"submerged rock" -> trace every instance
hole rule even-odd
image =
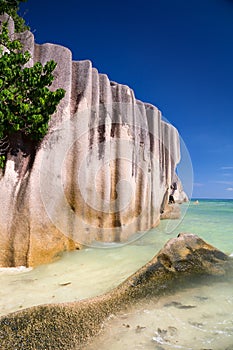
[[[101,296],[71,303],[55,304],[38,306],[27,309],[0,318],[0,348],[5,350],[20,349],[28,350],[41,349],[60,349],[65,350],[80,349],[97,334],[101,331],[104,322],[109,316],[127,308],[138,301],[149,297],[163,295],[175,290],[175,287],[188,278],[193,278],[199,276],[222,276],[232,270],[232,259],[197,236],[192,234],[181,234],[176,238],[171,239],[167,243],[153,259],[113,290]]]

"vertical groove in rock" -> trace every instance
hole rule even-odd
[[[32,33],[27,32],[19,36],[33,56],[31,64],[39,61],[43,64],[52,59],[57,62],[54,81],[51,89],[63,87],[66,91],[65,98],[61,101],[57,113],[52,116],[48,133],[36,153],[34,161],[30,169],[26,166],[28,159],[24,160],[20,167],[16,167],[17,159],[13,158],[8,159],[4,176],[0,178],[0,202],[4,204],[0,212],[0,248],[2,252],[0,259],[0,266],[19,265],[34,265],[47,262],[64,250],[77,248],[82,244],[89,244],[95,241],[111,242],[115,241],[126,242],[135,232],[147,230],[159,223],[161,205],[167,201],[168,189],[175,180],[175,168],[180,159],[179,148],[179,136],[175,128],[161,120],[161,114],[156,107],[136,100],[133,91],[127,86],[110,81],[107,76],[98,72],[88,60],[72,62],[71,52],[62,46],[50,44],[36,45]]]

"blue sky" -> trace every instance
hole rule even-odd
[[[178,129],[192,160],[194,175],[194,184],[193,197],[218,198],[233,198],[233,20],[233,0],[150,0],[87,1],[71,0],[67,2],[51,0],[30,0],[21,6],[21,12],[33,30],[38,43],[50,42],[61,44],[71,49],[74,60],[90,59],[99,72],[105,73],[113,80],[130,86],[138,99],[156,105],[167,119]]]

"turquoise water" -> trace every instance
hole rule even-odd
[[[226,253],[233,253],[233,200],[200,200],[198,205],[191,205],[184,222],[180,225],[188,225],[190,230],[194,230],[201,236],[217,247],[222,250]]]
[[[224,252],[229,254],[233,252],[233,200],[228,200],[198,199],[198,204],[194,204],[197,200],[195,199],[190,202],[182,205],[182,211],[185,216],[181,219],[179,224],[172,233],[187,232],[195,233]],[[170,223],[168,224],[164,221],[157,230],[164,232],[168,231],[167,225],[169,229],[169,224],[175,226],[175,224]]]
[[[233,253],[233,200],[200,200],[197,205],[194,200],[182,205],[182,218],[178,220],[165,220],[156,228],[151,230],[130,244],[119,247],[118,245],[103,245],[98,248],[87,248],[81,251],[65,253],[59,261],[32,269],[0,269],[0,288],[0,315],[39,304],[79,300],[101,294],[113,288],[153,257],[169,239],[181,232],[189,232],[197,234],[208,242],[228,254]],[[116,350],[153,349],[157,350],[180,349],[186,349],[199,350],[203,349],[222,350],[233,350],[233,280],[227,280],[211,285],[207,284],[192,286],[171,296],[149,301],[142,305],[138,305],[131,311],[113,318],[106,323],[104,331],[87,349]],[[191,309],[178,309],[174,305],[193,305]],[[166,307],[169,303],[174,306]]]
[[[180,220],[162,220],[159,226],[146,233],[138,242],[139,245],[154,244],[154,247],[158,245],[162,246],[169,238],[177,236],[181,232],[188,232],[196,234],[209,243],[228,254],[233,253],[233,200],[195,199],[187,203],[182,204],[181,207],[182,214]]]

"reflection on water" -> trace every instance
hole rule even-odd
[[[176,236],[180,232],[192,232],[197,234],[220,249],[229,254],[233,252],[233,201],[199,201],[199,205],[191,204],[182,222],[175,220],[171,222],[163,221],[159,227],[152,230],[139,240],[122,247],[117,247],[95,249],[91,248],[83,250],[64,254],[62,259],[51,264],[38,267],[32,270],[0,269],[0,298],[1,302],[0,311],[1,315],[27,307],[39,304],[79,300],[101,294],[115,287],[154,256],[169,238]],[[112,318],[105,326],[105,332],[86,349],[91,350],[99,349],[104,350],[141,349],[146,350],[153,349],[157,350],[168,349],[188,349],[199,350],[203,349],[224,350],[233,350],[233,283],[231,279],[209,285],[207,284],[195,286],[182,290],[171,296],[162,297],[158,300],[151,300],[118,317]],[[183,205],[184,212],[187,205]]]

